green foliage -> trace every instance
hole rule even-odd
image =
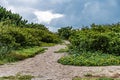
[[[59,43],[61,41],[58,36],[48,31],[44,30],[40,30],[35,28],[36,29],[32,28],[24,28],[16,27],[12,27],[8,26],[10,27],[4,26],[6,27],[0,27],[0,34],[1,32],[0,37],[1,35],[0,40],[0,42],[6,44],[11,45],[9,46],[13,46],[17,48],[21,47],[34,46],[39,46],[43,43],[41,42],[48,43]]]
[[[74,34],[71,35],[69,39],[71,43],[69,46],[69,54],[71,54],[71,55],[63,57],[62,58],[58,60],[58,62],[63,64],[66,65],[84,66],[101,66],[116,65],[120,65],[120,55],[119,57],[120,53],[120,23],[116,23],[118,24],[106,25],[98,25],[92,24],[90,28],[86,27],[81,29],[82,30],[76,30],[75,29]]]
[[[120,53],[120,24],[118,23],[119,24],[109,25],[94,25],[96,24],[91,25],[91,28],[83,29],[80,30],[75,32],[70,38],[69,41],[70,39],[71,45],[72,43],[71,50],[75,51],[73,50],[75,50],[80,53],[84,52],[85,51],[92,51],[92,52],[96,51],[100,51],[104,53],[114,54],[116,55],[120,55],[119,51]]]
[[[15,14],[10,11],[8,11],[4,8],[0,6],[0,42],[6,44],[8,44],[10,46],[14,46],[16,48],[20,47],[33,46],[40,46],[42,42],[51,43],[59,43],[61,41],[57,35],[49,31],[44,25],[35,23],[27,23],[27,20],[22,19],[22,18],[19,14]]]
[[[108,77],[102,78],[82,78],[76,77],[71,80],[119,80],[119,79],[107,78]]]
[[[55,43],[42,43],[41,46],[44,47],[48,47],[55,46]]]
[[[8,45],[9,46],[16,48],[22,47],[33,46],[39,46],[43,43],[57,43],[61,42],[61,41],[57,35],[49,31],[44,25],[35,23],[27,23],[27,20],[22,19],[22,18],[19,14],[15,14],[10,11],[8,11],[4,8],[0,6],[0,42]]]
[[[8,11],[4,8],[0,6],[0,23],[2,21],[4,26],[5,25],[7,24],[8,25],[13,25],[22,26],[20,27],[24,26],[27,22],[27,20],[22,19],[22,18],[19,14],[15,14],[10,11]]]
[[[44,50],[43,49],[35,47],[36,46],[51,45],[61,42],[61,39],[55,34],[49,31],[44,25],[36,23],[27,23],[27,20],[22,19],[22,17],[18,14],[13,13],[10,11],[8,11],[4,8],[0,6],[0,64],[3,64],[7,62],[12,62],[25,59],[26,58],[31,57],[40,52]],[[30,49],[25,49],[25,51],[23,48],[28,48]],[[17,50],[20,49],[22,48],[22,50]],[[33,47],[35,48],[32,48]]]
[[[119,65],[120,63],[120,56],[116,56],[108,54],[105,54],[98,52],[93,53],[89,52],[85,52],[79,55],[74,54],[72,55],[66,56],[59,59],[58,62],[65,65],[69,65],[82,66],[102,66],[115,65]]]
[[[68,41],[69,38],[73,33],[72,27],[68,27],[70,26],[66,27],[63,27],[59,29],[58,30],[58,35],[63,39],[67,39]]]
[[[48,31],[48,30],[44,25],[36,23],[29,23],[25,25],[27,26],[26,27],[30,28],[34,28],[42,30],[44,30]]]
[[[14,76],[6,76],[0,77],[0,80],[30,80],[35,77],[30,75],[25,75],[17,74]]]
[[[3,59],[4,57],[5,56],[11,52],[12,48],[11,47],[4,44],[0,43],[0,58]]]
[[[109,78],[99,78],[99,80],[113,80],[115,79]]]
[[[1,57],[0,55],[0,64],[8,63],[9,62],[13,62],[25,59],[30,57],[34,57],[35,55],[39,53],[42,53],[46,50],[43,48],[39,47],[35,46],[37,47],[29,48],[25,49],[13,50],[10,52],[6,54],[5,52]]]
[[[61,41],[57,35],[50,32],[48,33],[44,33],[42,36],[41,42],[42,40],[42,42],[51,43],[57,43],[61,42]]]
[[[37,46],[36,47],[24,49],[16,50],[11,53],[21,54],[19,55],[24,55],[26,57],[32,57],[36,54],[44,52],[45,49]]]
[[[64,47],[66,48],[63,48],[57,51],[54,52],[56,53],[62,53],[70,51],[68,49],[68,47]]]

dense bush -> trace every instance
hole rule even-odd
[[[73,34],[74,30],[73,31],[72,27],[68,27],[70,26],[66,27],[63,27],[59,29],[58,30],[58,35],[63,39],[64,39],[68,40],[71,35]]]
[[[120,25],[118,22],[117,24],[107,25],[98,25],[92,24],[90,28],[86,27],[81,29],[82,30],[76,30],[75,33],[70,36],[69,41],[72,43],[69,46],[69,51],[70,55],[63,57],[58,60],[58,62],[64,64],[64,65],[68,65],[85,66],[99,66],[116,65],[120,65]]]
[[[105,25],[101,26],[103,25],[94,25],[94,28],[92,24],[91,28],[79,30],[80,31],[76,31],[76,33],[69,38],[71,39],[69,39],[72,45],[72,49],[76,50],[81,53],[84,51],[92,51],[92,52],[96,51],[100,51],[104,53],[108,53],[118,55],[120,55],[119,51],[120,53],[120,25],[118,24],[114,25],[108,25],[110,26]]]
[[[1,26],[0,29],[0,34],[1,32],[0,37],[1,35],[0,40],[1,42],[7,44],[11,46],[13,46],[17,48],[18,47],[35,46],[40,46],[42,42],[51,43],[57,43],[61,41],[58,36],[48,31],[44,30],[37,29],[35,28],[36,29],[32,28],[27,28],[13,27]]]
[[[19,47],[34,46],[40,46],[42,42],[51,43],[56,43],[60,42],[60,41],[59,37],[55,34],[49,31],[44,25],[36,23],[27,23],[27,20],[24,20],[19,14],[13,13],[10,11],[8,11],[4,8],[0,6],[0,42],[1,42],[10,46],[13,46],[17,48]]]
[[[25,25],[25,27],[32,28],[41,29],[39,30],[44,30],[48,31],[48,28],[44,27],[46,26],[41,24],[35,23],[29,23]]]

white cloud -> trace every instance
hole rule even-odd
[[[51,11],[38,11],[38,10],[33,13],[35,14],[37,18],[37,22],[43,23],[41,22],[49,24],[53,19],[60,18],[64,16],[64,15],[56,13],[52,13]]]
[[[58,27],[48,26],[47,27],[48,29],[53,32],[57,32],[57,29],[60,29]]]

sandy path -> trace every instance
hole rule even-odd
[[[96,76],[105,76],[116,77],[120,77],[120,66],[114,66],[98,67],[84,67],[68,66],[62,65],[58,63],[57,62],[57,61],[60,57],[65,56],[65,53],[60,54],[58,53],[54,53],[54,51],[56,51],[60,49],[65,47],[65,45],[55,45],[57,46],[49,47],[48,49],[44,54],[40,54],[32,58],[27,59],[19,62],[17,62],[13,64],[8,64],[0,66],[0,76],[3,76],[14,75],[18,73],[26,74],[30,74],[38,77],[32,80],[72,80],[72,78],[76,76],[81,76],[82,78],[85,74],[89,73],[92,74]]]

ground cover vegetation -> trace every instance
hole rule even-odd
[[[71,80],[119,80],[119,79],[107,78],[108,77],[98,78],[82,78],[76,77]]]
[[[17,74],[14,76],[6,76],[0,77],[0,80],[30,80],[34,78],[35,77],[31,75],[27,75]]]

